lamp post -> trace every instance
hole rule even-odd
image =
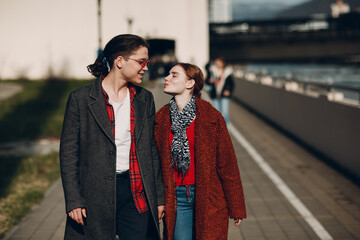
[[[132,31],[132,27],[133,19],[132,17],[128,17],[127,19],[128,27],[128,33],[130,33],[131,35]]]
[[[101,21],[101,0],[98,0],[98,55],[101,53],[102,49],[102,39],[101,34],[102,36]]]

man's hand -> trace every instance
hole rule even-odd
[[[83,217],[86,218],[86,212],[85,208],[78,208],[71,210],[68,214],[70,218],[71,218],[79,224],[84,225],[84,222]]]
[[[159,225],[161,221],[165,214],[165,206],[164,205],[160,205],[159,207],[158,205],[158,211]]]

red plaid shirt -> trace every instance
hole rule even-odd
[[[136,89],[130,82],[128,86],[129,87],[130,97],[130,121],[131,139],[130,152],[129,165],[130,179],[132,194],[134,199],[135,205],[139,213],[139,214],[148,211],[148,207],[146,201],[145,193],[144,188],[142,181],[139,167],[136,154],[134,129],[135,123],[135,114],[134,103],[133,101],[136,94]],[[111,126],[113,135],[115,138],[115,116],[113,106],[109,102],[109,96],[102,87],[102,90],[106,104],[106,107],[110,121]]]

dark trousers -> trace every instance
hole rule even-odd
[[[116,192],[116,232],[120,240],[145,240],[147,236],[148,224],[150,215],[149,211],[139,214],[135,206],[132,194],[130,185],[129,172],[121,174],[117,174],[117,178],[116,185],[117,183]]]

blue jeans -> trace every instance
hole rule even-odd
[[[220,113],[221,112],[227,124],[228,124],[229,120],[229,108],[230,98],[224,97],[222,98],[216,98],[211,100],[212,102],[213,107],[217,109]]]
[[[174,240],[192,240],[193,232],[193,214],[195,199],[195,185],[190,185],[187,190],[187,186],[176,186],[177,202],[177,212],[176,219],[174,236]]]

